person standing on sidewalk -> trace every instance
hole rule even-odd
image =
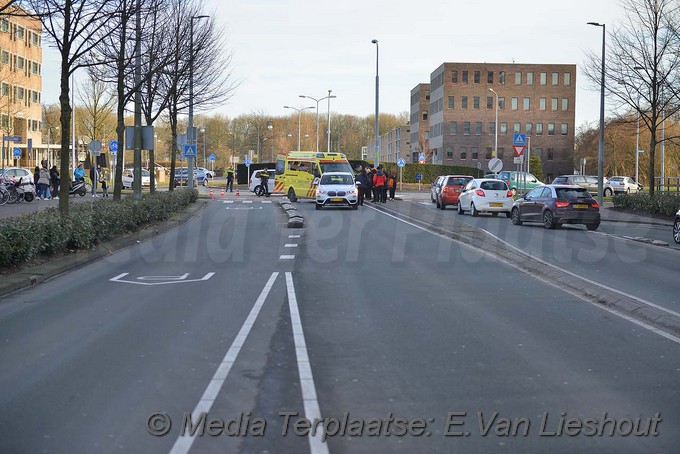
[[[46,162],[43,162],[42,166],[39,170],[38,190],[41,195],[42,193],[42,198],[46,200],[51,199],[50,188],[50,174],[46,166]]]
[[[234,171],[230,166],[227,170],[226,191],[233,192]]]
[[[388,185],[387,185],[389,192],[389,199],[391,200],[395,200],[396,182],[396,171],[392,170],[391,174],[388,177]]]
[[[58,195],[59,193],[60,177],[59,172],[55,164],[50,170],[50,178],[52,189],[52,194],[55,199],[59,199]]]
[[[378,166],[375,174],[373,177],[373,182],[374,194],[373,203],[384,203],[384,198],[385,194],[384,189],[386,185],[386,177],[382,170],[382,166]]]
[[[355,178],[357,185],[358,197],[358,201],[357,203],[361,206],[363,206],[366,192],[369,190],[369,186],[368,177],[366,173],[366,170],[359,167],[359,171]]]
[[[90,169],[90,176],[92,187],[91,193],[92,197],[97,197],[97,183],[99,179],[99,174],[98,170],[96,166],[92,165]]]

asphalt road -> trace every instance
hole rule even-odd
[[[675,452],[680,442],[679,345],[515,270],[485,254],[395,219],[368,206],[357,211],[337,209],[316,211],[311,203],[296,204],[306,219],[305,229],[287,229],[279,206],[260,199],[250,203],[213,201],[193,220],[170,232],[30,289],[4,297],[0,307],[0,453],[147,452],[246,453],[437,452]],[[329,435],[327,442],[294,433],[306,433],[303,416],[343,419],[348,414],[344,434]],[[242,435],[178,437],[184,420],[195,426],[204,410],[216,432],[241,430]],[[165,416],[173,420],[167,435],[154,437],[147,428],[162,430]],[[645,435],[623,435],[630,427],[627,417]],[[580,420],[597,435],[576,434]],[[328,421],[329,433],[340,430]],[[619,253],[636,255],[628,247]]]

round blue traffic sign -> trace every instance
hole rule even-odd
[[[209,156],[209,160],[211,161],[215,161],[216,159],[216,155],[213,153],[212,152]]]
[[[14,158],[20,158],[22,154],[21,148],[15,147],[13,149],[13,154]]]
[[[246,166],[250,166],[251,164],[251,160],[248,158],[247,157],[244,161],[244,163]]]
[[[399,158],[397,161],[397,166],[400,167],[404,167],[406,163],[405,159],[403,158]]]
[[[114,140],[112,140],[109,144],[109,148],[111,153],[117,153],[118,149],[118,142]]]

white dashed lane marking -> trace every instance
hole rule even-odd
[[[279,259],[282,260],[291,260],[295,258],[295,255],[281,255]]]

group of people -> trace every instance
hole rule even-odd
[[[92,197],[98,197],[97,192],[97,184],[101,185],[103,193],[102,194],[103,197],[109,197],[108,191],[109,185],[106,176],[102,174],[102,169],[100,165],[90,167],[90,178],[92,183],[91,194]],[[83,181],[85,178],[85,173],[82,162],[74,171],[74,182]]]
[[[393,172],[388,174],[384,168],[380,165],[374,168],[370,166],[363,168],[360,164],[356,169],[355,178],[358,194],[358,204],[363,205],[365,198],[372,197],[372,203],[385,203],[388,199],[389,192],[389,200],[395,200],[396,184],[396,174]]]
[[[47,165],[47,160],[43,160],[40,166],[36,166],[34,170],[34,180],[36,188],[36,199],[41,200],[48,200],[53,198],[58,199],[60,180],[60,174],[55,164],[49,171]]]

